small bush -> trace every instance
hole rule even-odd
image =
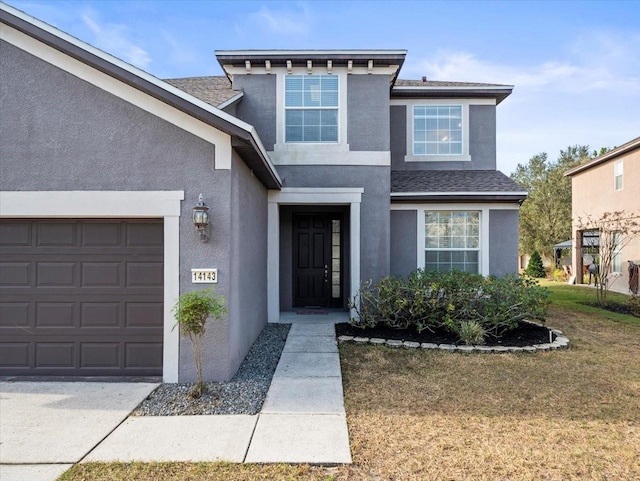
[[[467,345],[481,345],[485,344],[485,332],[482,326],[479,322],[473,320],[471,321],[462,321],[460,324],[458,334],[461,340]]]
[[[627,306],[631,314],[636,317],[640,317],[640,295],[631,295],[628,300],[627,302]]]
[[[545,277],[545,271],[543,265],[542,259],[538,251],[534,251],[532,254],[526,269],[525,268],[525,273],[530,276],[536,278],[541,278]]]
[[[360,288],[357,298],[350,302],[350,307],[356,310],[358,318],[352,319],[352,325],[360,327],[375,327],[379,322],[390,327],[406,329],[411,328],[419,332],[426,330],[446,329],[462,338],[462,333],[478,345],[487,332],[497,336],[517,327],[520,320],[544,320],[549,302],[547,290],[537,285],[537,281],[527,277],[506,276],[502,278],[490,277],[456,271],[450,272],[440,272],[417,270],[406,279],[398,277],[385,277],[375,284],[370,281]],[[472,336],[471,332],[480,333]]]
[[[568,279],[566,279],[566,275],[564,270],[560,268],[554,268],[551,270],[551,274],[550,276],[553,281],[558,282],[564,282]]]
[[[188,396],[196,400],[206,392],[206,385],[203,380],[204,350],[204,337],[206,330],[206,322],[210,316],[215,320],[221,320],[227,311],[224,298],[215,294],[212,288],[203,290],[187,292],[180,295],[178,300],[171,310],[183,335],[187,335],[192,343],[196,373],[196,382]]]

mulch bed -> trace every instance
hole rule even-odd
[[[630,310],[628,305],[614,302],[608,302],[603,305],[601,305],[595,302],[586,302],[583,304],[588,306],[600,308],[612,312],[640,317],[634,313]]]
[[[460,345],[465,344],[455,335],[442,329],[431,332],[426,330],[419,333],[412,329],[395,329],[379,324],[373,328],[359,328],[347,323],[341,323],[335,325],[337,337],[342,335],[399,340],[424,343],[447,344]],[[487,335],[485,339],[487,346],[508,346],[523,347],[537,344],[550,343],[549,328],[521,321],[517,329],[504,333],[499,339],[492,335]],[[557,336],[552,333],[552,341]]]

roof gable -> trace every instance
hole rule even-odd
[[[9,27],[1,29],[0,33],[2,40],[8,40],[12,29],[52,49],[108,76],[165,104],[186,114],[194,119],[225,133],[251,148],[243,150],[245,161],[267,187],[276,188],[281,187],[281,182],[254,128],[250,125],[175,87],[107,53],[102,51],[8,5],[0,3],[0,22]],[[207,136],[198,135],[207,140]]]

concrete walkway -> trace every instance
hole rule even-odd
[[[114,430],[157,385],[149,383],[51,382],[1,382],[0,387],[0,481],[52,481],[81,459]]]
[[[323,315],[297,315],[293,313],[283,313],[280,322],[293,323],[261,413],[254,416],[198,416],[130,417],[88,455],[82,461],[214,461],[223,460],[232,462],[337,464],[352,462],[344,407],[340,363],[335,337],[334,322],[345,322],[347,314],[342,312]]]

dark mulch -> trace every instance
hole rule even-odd
[[[637,317],[640,317],[632,312],[627,304],[623,304],[614,302],[608,302],[603,305],[593,302],[586,302],[582,304],[607,310],[612,312],[629,315],[633,315]]]
[[[347,323],[336,324],[336,336],[344,335],[418,342],[459,345],[463,344],[456,335],[444,330],[438,330],[431,332],[426,330],[419,333],[414,329],[395,329],[379,324],[373,328],[359,328]],[[550,342],[549,329],[545,327],[524,322],[520,322],[517,329],[504,333],[499,339],[492,335],[487,335],[485,339],[487,346],[512,346],[521,347]],[[552,333],[552,341],[556,336]]]

